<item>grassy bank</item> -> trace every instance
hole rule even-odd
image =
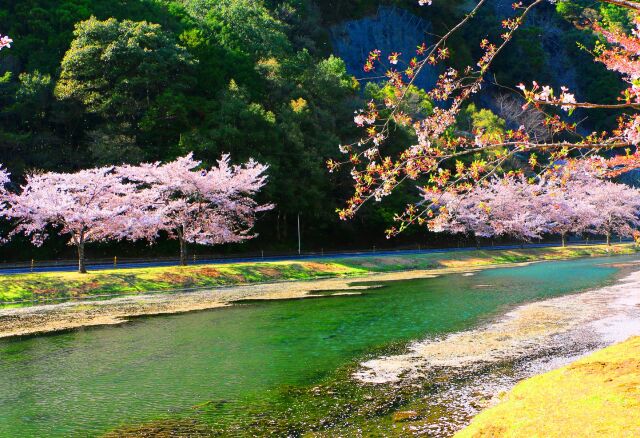
[[[634,337],[622,343],[599,351],[568,366],[523,381],[505,396],[501,403],[479,414],[468,428],[457,434],[456,438],[471,437],[575,437],[581,436],[624,437],[640,437],[640,337]]]
[[[135,294],[156,291],[165,291],[226,286],[274,281],[301,280],[329,277],[366,275],[367,273],[406,270],[464,267],[474,268],[498,264],[630,253],[634,251],[632,245],[619,245],[608,248],[604,246],[561,247],[492,251],[463,251],[450,253],[376,256],[329,260],[245,263],[125,269],[98,271],[87,274],[60,272],[8,275],[0,275],[0,303],[27,301],[39,302],[57,298],[81,298],[102,295]]]

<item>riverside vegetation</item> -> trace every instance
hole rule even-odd
[[[537,248],[502,250],[475,250],[446,253],[434,253],[392,256],[370,256],[324,260],[219,264],[178,267],[137,268],[97,271],[84,274],[64,272],[0,275],[0,303],[33,301],[40,302],[58,298],[89,298],[93,296],[131,294],[201,288],[211,288],[269,281],[305,280],[334,276],[362,276],[370,273],[417,269],[431,269],[452,267],[471,268],[496,264],[517,263],[614,254],[629,254],[635,251],[634,245],[626,244],[608,247],[599,245],[587,246]]]

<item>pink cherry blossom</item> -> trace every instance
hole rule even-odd
[[[143,212],[148,221],[129,233],[132,239],[142,238],[154,242],[162,231],[170,238],[180,240],[181,263],[186,264],[186,244],[191,243],[210,245],[245,241],[254,237],[250,232],[255,223],[257,213],[271,209],[272,205],[260,205],[252,198],[266,184],[267,178],[265,174],[268,167],[251,160],[241,165],[231,165],[229,155],[223,155],[216,165],[206,170],[201,167],[202,162],[195,160],[191,154],[167,163],[147,163],[136,166],[124,166],[118,169],[118,173],[138,187],[140,191],[132,199],[136,211]]]
[[[99,242],[115,239],[122,239],[128,237],[130,221],[125,219],[129,213],[133,213],[133,207],[130,201],[137,188],[132,184],[124,183],[113,167],[104,167],[71,173],[32,173],[27,175],[25,183],[18,194],[11,194],[7,196],[9,207],[5,212],[4,216],[16,222],[16,226],[11,235],[20,233],[31,237],[33,244],[41,245],[51,230],[62,236],[68,236],[68,244],[77,247],[80,272],[86,272],[85,259],[85,244],[91,242]]]
[[[507,236],[523,241],[528,241],[548,235],[560,235],[564,246],[568,234],[588,234],[605,235],[609,244],[612,235],[630,236],[640,224],[640,191],[629,186],[600,179],[597,169],[592,165],[572,166],[561,168],[533,183],[522,177],[510,176],[494,179],[476,186],[468,192],[459,194],[451,192],[436,195],[424,193],[425,199],[440,209],[429,223],[431,231],[470,234],[480,237]]]
[[[618,184],[607,181],[602,182],[602,183],[586,189],[592,207],[597,213],[597,219],[590,229],[594,234],[605,235],[609,245],[613,234],[627,237],[632,236],[634,231],[640,224],[640,192],[637,190],[623,184]]]
[[[10,48],[11,47],[11,43],[13,43],[13,40],[7,36],[4,36],[0,35],[0,50],[1,50],[6,47],[6,48]]]

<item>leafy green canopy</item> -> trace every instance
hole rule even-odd
[[[339,223],[334,212],[348,196],[351,176],[327,174],[323,162],[335,156],[338,143],[351,141],[360,134],[353,125],[353,110],[362,106],[362,99],[385,99],[392,90],[372,84],[363,89],[347,72],[344,61],[332,55],[328,27],[333,23],[375,12],[380,0],[3,0],[0,4],[0,30],[16,41],[0,58],[0,159],[16,177],[31,169],[73,170],[103,164],[171,159],[191,150],[210,163],[226,151],[237,161],[252,157],[270,165],[270,182],[263,196],[278,207],[260,222],[260,238],[254,244],[290,249],[296,236],[296,215],[301,212],[305,247],[360,245],[381,234],[405,199],[402,195],[368,208],[360,223]],[[549,23],[562,29],[559,45],[586,62],[576,62],[577,80],[582,89],[608,96],[617,85],[614,75],[593,64],[588,55],[577,47],[576,40],[588,47],[594,42],[590,34],[573,29],[572,4],[583,6],[587,0],[557,2],[556,20]],[[538,38],[539,28],[527,28],[496,68],[496,79],[501,85],[512,86],[530,76],[542,78],[550,71],[548,49]],[[452,59],[464,65],[473,63],[479,49],[467,42],[480,40],[497,19],[488,12],[464,33],[451,39]],[[481,129],[497,136],[508,126],[493,113],[470,108],[457,126],[462,131]],[[451,27],[459,17],[464,0],[438,1],[428,15],[436,35]],[[422,90],[414,89],[404,111],[427,116],[434,108]],[[628,26],[628,18],[619,9],[601,6],[596,13],[612,26]],[[397,126],[394,143],[399,149],[414,141],[410,131]],[[393,0],[387,2],[423,14],[414,0]],[[24,259],[24,246],[1,250]],[[407,186],[405,192],[408,197],[416,188]],[[598,102],[598,95],[585,97]]]
[[[266,3],[258,0],[189,1],[140,0],[136,1],[104,0],[11,0],[0,5],[0,28],[18,42],[0,61],[0,72],[7,71],[0,81],[0,158],[16,176],[32,168],[68,170],[125,161],[168,160],[193,149],[200,158],[211,163],[226,151],[237,161],[253,157],[270,165],[270,185],[265,197],[279,208],[264,220],[263,239],[282,242],[292,237],[297,212],[305,212],[306,233],[318,236],[337,223],[334,213],[341,196],[327,176],[323,162],[333,154],[340,138],[349,134],[359,86],[347,73],[344,61],[328,54],[326,29],[321,29],[318,12],[308,0]]]

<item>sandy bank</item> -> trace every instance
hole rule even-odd
[[[362,277],[337,278],[307,281],[295,281],[220,288],[193,292],[137,295],[111,298],[106,300],[86,300],[0,310],[0,338],[51,332],[89,326],[120,324],[133,317],[180,313],[218,308],[231,305],[235,302],[247,300],[268,300],[314,298],[357,294],[380,286],[374,282],[428,278],[445,274],[465,272],[472,273],[480,268],[455,267],[451,268],[370,274]],[[510,266],[521,266],[525,264],[494,265],[482,269]],[[370,284],[364,285],[353,285],[364,281]]]

